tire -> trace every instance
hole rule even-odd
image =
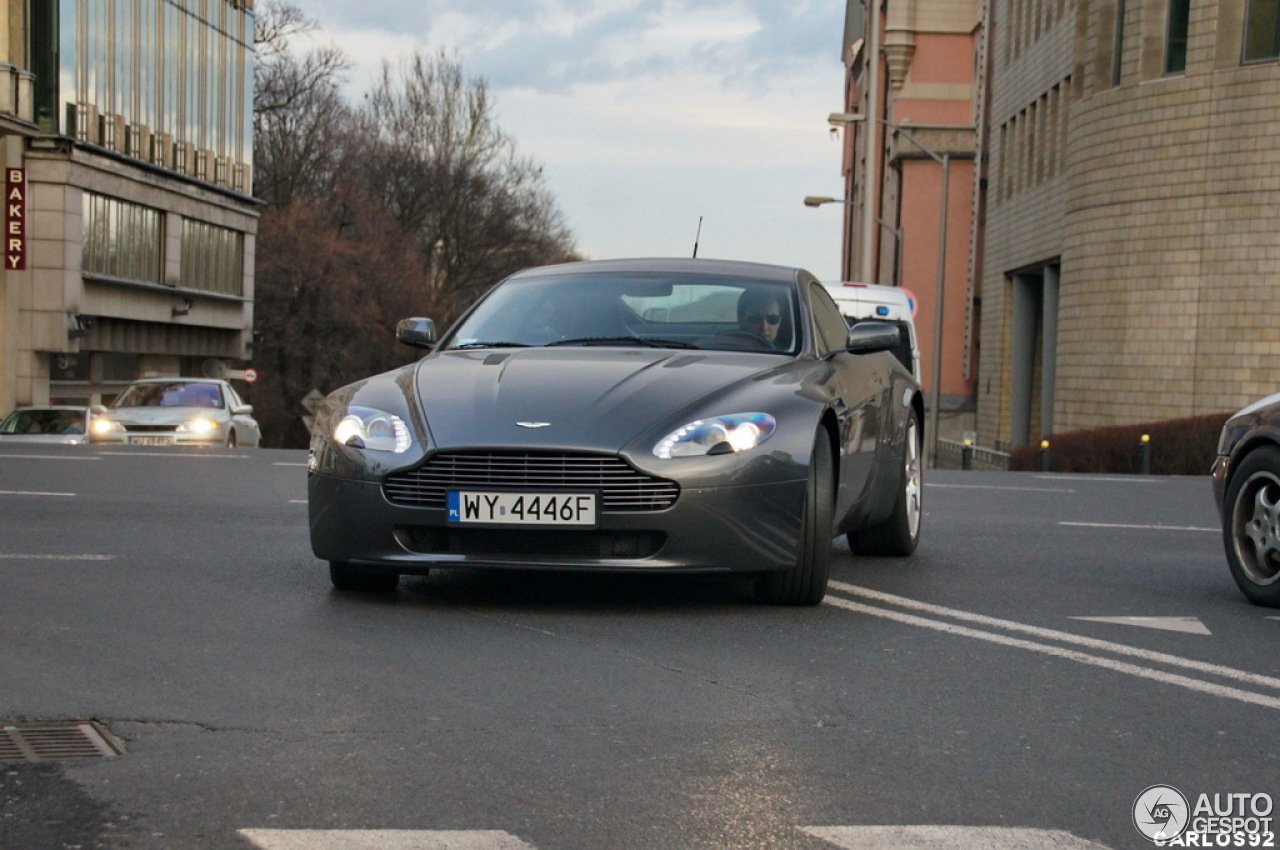
[[[369,569],[356,567],[346,562],[330,561],[330,577],[335,590],[351,592],[370,592],[389,593],[395,591],[398,586],[400,577],[397,572]]]
[[[796,567],[790,569],[767,572],[758,577],[756,584],[756,599],[762,603],[775,605],[810,606],[819,604],[825,596],[828,583],[834,512],[835,478],[832,445],[826,430],[821,430],[815,442],[802,519],[801,537]]]
[[[912,555],[916,549],[919,541],[922,517],[923,479],[919,420],[914,408],[910,414],[904,439],[902,476],[892,513],[885,522],[864,530],[849,532],[846,539],[852,552],[861,555],[904,557]]]
[[[1228,565],[1232,575],[1243,594],[1254,604],[1269,607],[1280,607],[1280,449],[1266,445],[1247,454],[1233,475],[1225,495],[1223,511],[1223,534]]]

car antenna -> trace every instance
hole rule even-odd
[[[695,238],[695,242],[692,256],[696,259],[697,255],[703,216],[699,216],[699,220]]]

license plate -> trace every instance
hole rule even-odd
[[[448,522],[455,523],[555,526],[594,526],[596,522],[596,495],[592,493],[526,493],[471,491],[449,491],[448,496]]]
[[[173,445],[173,437],[169,436],[131,436],[129,439],[129,445],[156,446],[168,446]]]

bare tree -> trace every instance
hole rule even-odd
[[[486,82],[466,79],[459,62],[444,51],[429,53],[419,51],[393,65],[384,62],[382,75],[369,98],[366,121],[376,129],[376,145],[369,157],[385,205],[405,230],[415,236],[430,268],[432,282],[450,319],[501,277],[524,266],[574,258],[572,238],[543,183],[541,167],[519,155],[513,141],[495,123]]]

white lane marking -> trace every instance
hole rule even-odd
[[[1182,633],[1208,636],[1213,633],[1200,621],[1194,617],[1160,617],[1138,616],[1095,617],[1076,616],[1069,619],[1120,625],[1124,625],[1170,631]]]
[[[847,850],[969,850],[979,847],[989,850],[1109,850],[1107,846],[1088,841],[1065,831],[1022,828],[942,826],[808,826],[800,828],[804,832]]]
[[[288,504],[307,504],[309,500],[303,499],[288,500]]]
[[[0,491],[0,495],[17,496],[52,497],[75,497],[77,493],[61,492],[18,491]]]
[[[946,633],[978,639],[1010,647],[1023,649],[1114,671],[1220,697],[1280,710],[1280,697],[1272,697],[1227,686],[1213,684],[1178,674],[1174,674],[1059,647],[959,626],[900,612],[870,606],[837,598],[828,597],[826,602],[858,613],[881,617]]]
[[[534,846],[526,843],[504,831],[492,830],[314,830],[242,829],[237,833],[262,850],[535,850]]]
[[[97,461],[101,459],[96,456],[74,455],[75,454],[61,455],[16,454],[0,454],[0,458],[13,459],[65,460],[88,461]]]
[[[1250,672],[1082,636],[1066,632],[1029,625],[922,602],[858,586],[832,581],[830,587],[873,600],[994,628],[1026,634],[1045,639],[1136,658],[1148,662],[1169,665],[1265,688],[1280,690],[1280,679]],[[936,621],[913,617],[914,624],[936,629],[963,628]],[[859,605],[876,616],[900,615],[896,612]],[[998,643],[1001,636],[965,629],[980,638],[996,638]],[[1040,649],[1042,645],[1032,643],[1023,648]],[[846,601],[828,597],[828,601],[838,604]]]
[[[204,452],[181,452],[164,451],[158,452],[142,451],[116,452],[104,451],[100,455],[116,457],[138,457],[142,456],[151,457],[194,458],[225,459],[249,459],[248,455],[216,454]]]
[[[106,561],[113,560],[116,556],[110,555],[75,554],[69,555],[39,554],[8,553],[0,553],[0,559],[15,560],[55,560],[78,561]]]
[[[929,488],[946,489],[981,490],[994,490],[1024,492],[1037,492],[1075,494],[1075,489],[1057,488],[1046,488],[994,485],[945,484],[940,483],[926,482],[925,486]]]
[[[273,462],[271,466],[299,467],[306,467],[310,464],[306,462]]]
[[[1128,524],[1090,522],[1082,522],[1060,521],[1059,525],[1068,526],[1102,528],[1151,530],[1203,532],[1221,533],[1221,529],[1208,527]]]
[[[1082,482],[1139,483],[1146,484],[1162,483],[1163,477],[1145,477],[1135,476],[1131,478],[1123,477],[1095,477],[1087,475],[1075,474],[1038,474],[1031,476],[1040,480],[1063,481],[1068,480]]]

